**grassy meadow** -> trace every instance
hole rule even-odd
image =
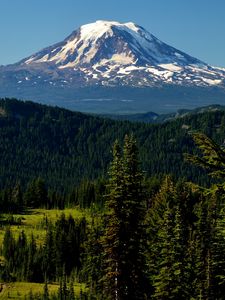
[[[25,299],[25,297],[29,295],[29,294],[31,290],[33,294],[43,293],[43,290],[44,284],[37,283],[19,282],[14,282],[16,283],[12,283],[4,284],[1,286],[2,290],[0,293],[0,298],[1,300],[14,299]],[[85,291],[85,285],[83,284],[78,284],[78,283],[74,285],[74,291],[76,296],[80,296],[79,295],[81,291]],[[49,294],[53,293],[57,293],[59,286],[60,285],[54,284],[49,284],[48,286]]]

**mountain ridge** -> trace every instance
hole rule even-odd
[[[225,111],[225,106],[214,104],[210,105],[193,109],[181,109],[176,112],[165,114],[158,114],[154,112],[150,111],[145,113],[129,114],[120,115],[120,114],[115,115],[111,114],[99,114],[100,117],[103,117],[115,120],[120,120],[125,121],[123,120],[134,122],[141,122],[145,123],[158,124],[163,123],[169,121],[173,121],[177,119],[195,115],[200,114],[213,112],[217,111],[221,111],[221,112]]]

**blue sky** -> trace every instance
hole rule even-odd
[[[13,63],[45,47],[62,40],[81,25],[92,22],[99,19],[106,20],[113,20],[123,22],[132,21],[142,26],[161,40],[177,48],[210,64],[217,66],[225,67],[225,0],[77,0],[0,0],[0,64],[6,64]]]

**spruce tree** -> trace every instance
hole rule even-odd
[[[211,293],[214,297],[214,299],[221,299],[224,297],[225,293],[225,235],[224,231],[225,225],[225,214],[224,207],[221,211],[219,218],[216,221],[212,241],[212,255],[211,253],[212,261],[212,291]]]
[[[194,262],[193,258],[195,253],[191,246],[192,232],[193,230],[191,224],[193,218],[192,214],[194,199],[187,187],[184,183],[175,185],[170,177],[166,176],[159,191],[151,200],[151,204],[146,221],[148,225],[147,229],[148,241],[148,250],[146,254],[148,263],[148,274],[150,278],[150,282],[153,288],[153,298],[158,299],[188,299],[192,296],[193,276],[193,268],[192,263]]]
[[[45,280],[44,288],[43,293],[43,300],[49,300],[49,294],[47,281]]]
[[[107,216],[107,225],[103,243],[105,258],[106,275],[105,276],[105,294],[112,299],[122,299],[122,283],[120,279],[122,275],[121,272],[121,255],[123,255],[121,247],[121,236],[123,232],[123,224],[122,217],[124,205],[123,200],[124,202],[123,179],[123,174],[121,153],[121,149],[118,141],[116,141],[113,148],[113,161],[111,164],[109,174],[110,174],[109,185],[109,193],[107,196],[107,201],[106,203],[108,211]]]
[[[74,287],[74,282],[72,277],[71,277],[69,286],[68,299],[69,300],[75,300]]]
[[[107,206],[108,210],[106,230],[103,243],[105,255],[106,274],[105,281],[105,293],[109,299],[144,299],[145,295],[145,278],[143,273],[145,269],[142,246],[143,240],[144,199],[143,184],[142,185],[143,177],[141,170],[140,172],[138,157],[138,150],[134,138],[126,136],[124,141],[123,156],[118,141],[115,142],[113,149],[113,159],[109,173],[110,177],[109,182],[109,192],[107,196]]]
[[[219,145],[211,139],[205,135],[201,133],[194,133],[193,136],[194,141],[202,153],[202,156],[200,156],[188,154],[185,155],[186,159],[194,164],[204,168],[208,170],[210,175],[214,177],[225,178],[225,152],[224,148]]]
[[[198,297],[202,299],[223,299],[225,290],[225,277],[224,270],[225,266],[224,239],[224,214],[223,210],[224,206],[225,184],[224,183],[213,186],[207,191],[200,206],[199,220],[197,223],[197,245],[196,250],[197,266],[197,283]],[[187,154],[186,158],[193,163],[206,169],[211,176],[221,178],[224,182],[225,174],[225,152],[224,148],[202,133],[196,133],[193,136],[195,142],[203,154],[200,156]]]
[[[160,251],[158,254],[160,258],[160,261],[158,265],[158,274],[155,276],[153,285],[155,289],[154,298],[162,300],[171,299],[172,281],[173,280],[172,275],[172,267],[173,263],[172,258],[172,251],[173,251],[172,247],[171,242],[173,238],[173,232],[174,222],[172,213],[168,205],[164,215],[164,222],[162,225],[162,229],[159,231],[158,236],[160,244]]]

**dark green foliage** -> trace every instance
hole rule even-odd
[[[27,207],[33,207],[31,208],[42,207],[48,207],[48,200],[47,189],[44,182],[41,178],[37,178],[29,183],[27,187],[26,191],[24,195],[24,200],[26,204]]]
[[[62,276],[63,266],[65,269],[66,274],[70,274],[73,268],[80,269],[81,265],[81,245],[84,241],[86,234],[86,220],[82,219],[77,225],[71,215],[67,220],[63,214],[60,219],[56,222],[55,229],[55,239],[54,243],[55,247],[55,256],[56,274],[58,277]]]
[[[160,256],[159,273],[155,277],[153,285],[155,288],[154,298],[159,299],[187,299],[188,295],[187,288],[189,283],[187,281],[187,260],[184,229],[182,222],[181,212],[178,206],[176,209],[170,209],[169,206],[165,212],[164,219],[164,223],[162,224],[162,228],[159,233],[160,246],[159,244],[160,252],[158,253]]]
[[[211,176],[224,178],[225,176],[225,153],[224,148],[219,145],[211,139],[205,135],[201,133],[195,133],[197,134],[193,134],[193,138],[196,144],[197,144],[199,148],[202,152],[202,157],[198,156],[195,156],[187,154],[186,156],[187,160],[191,161],[193,163],[209,170]]]
[[[103,284],[102,279],[104,271],[103,268],[103,258],[104,254],[103,250],[102,239],[101,241],[104,231],[104,226],[103,221],[98,219],[92,218],[91,224],[87,229],[87,234],[86,239],[84,245],[84,249],[83,264],[81,272],[81,279],[88,283],[90,289],[90,293],[97,294],[101,294],[103,289]]]
[[[224,295],[224,274],[225,266],[224,261],[225,257],[224,246],[225,237],[224,232],[224,183],[214,186],[209,190],[201,194],[201,201],[197,207],[196,214],[198,218],[196,232],[196,241],[195,245],[196,255],[196,288],[197,294],[196,296],[202,299],[223,299]],[[225,157],[223,148],[217,144],[212,140],[203,134],[198,133],[194,135],[194,140],[202,152],[202,157],[199,156],[187,155],[187,159],[196,164],[209,170],[211,176],[216,176],[222,178],[224,177],[224,157]]]
[[[84,180],[69,193],[68,193],[66,201],[67,205],[70,206],[78,205],[82,208],[86,208],[95,205],[102,207],[104,206],[104,199],[103,195],[105,194],[105,190],[106,180],[100,178],[100,179],[93,181],[88,180]]]
[[[2,253],[5,259],[5,267],[3,273],[2,278],[7,274],[11,274],[7,280],[11,280],[12,277],[22,281],[24,280],[32,282],[54,281],[64,276],[65,277],[69,275],[74,271],[79,271],[81,267],[81,261],[83,253],[82,246],[86,237],[86,220],[82,218],[81,222],[77,222],[70,216],[67,220],[63,214],[54,226],[50,225],[47,231],[43,247],[37,247],[35,240],[32,235],[28,243],[25,233],[22,231],[16,240],[9,228],[6,230],[3,243]]]
[[[148,178],[144,178],[139,164],[137,144],[132,135],[125,137],[123,150],[118,140],[114,143],[113,158],[109,172],[109,179],[103,176],[97,180],[84,179],[93,166],[89,162],[90,156],[95,161],[92,149],[87,156],[86,145],[82,140],[85,131],[80,122],[82,152],[85,156],[88,171],[83,178],[79,178],[80,184],[75,186],[76,178],[70,187],[64,178],[65,188],[54,189],[50,182],[59,175],[56,171],[51,179],[36,177],[28,182],[23,182],[23,171],[17,181],[11,178],[12,185],[4,186],[0,193],[1,212],[19,213],[30,207],[44,207],[49,208],[79,205],[83,208],[87,208],[92,215],[91,219],[74,220],[71,216],[67,218],[62,214],[54,225],[45,220],[46,235],[42,245],[32,236],[28,238],[23,230],[16,238],[8,226],[5,231],[1,252],[4,259],[0,265],[0,277],[3,282],[18,280],[43,283],[43,293],[39,295],[28,294],[28,299],[56,299],[71,300],[76,299],[73,287],[73,278],[77,281],[85,282],[88,288],[87,292],[81,291],[79,299],[116,299],[120,300],[131,299],[169,299],[184,300],[189,299],[224,300],[225,286],[225,214],[224,210],[225,190],[223,181],[207,189],[180,178],[176,183],[176,176],[168,176],[162,181],[158,171]],[[188,171],[181,162],[172,159],[174,154],[180,155],[179,149],[193,146],[188,133],[179,135],[175,130],[184,122],[190,121],[191,127],[196,128],[204,123],[205,130],[212,134],[211,125],[225,120],[219,112],[218,115],[204,115],[154,127],[124,123],[128,128],[140,133],[141,153],[145,160],[149,158],[146,148],[150,144],[149,153],[159,160],[158,164],[167,164],[176,170]],[[190,160],[208,169],[210,173],[224,179],[224,148],[202,134],[195,134],[195,140],[202,151],[202,157],[199,153],[189,156]],[[36,109],[42,111],[31,117],[33,106],[30,102],[30,111],[20,111],[20,102],[8,102],[17,106],[19,116],[15,116],[14,110],[8,110],[8,116],[0,117],[0,124],[6,118],[14,123],[24,114],[29,120],[19,121],[29,123],[28,130],[32,123],[50,125],[46,120],[56,114],[57,125],[66,117],[73,118],[73,113],[34,105]],[[86,135],[90,145],[98,144],[99,131],[103,134],[108,127],[108,121],[104,121],[104,131],[100,119],[93,119],[99,121],[95,139],[89,139],[90,129]],[[58,294],[49,295],[47,282],[59,282]],[[172,133],[181,138],[176,145],[165,144]],[[63,156],[58,165],[62,176],[67,168]],[[7,220],[1,219],[1,225],[15,224],[16,217],[12,216]],[[92,117],[77,114],[82,118],[87,118],[85,122],[94,122]],[[156,154],[159,145],[158,140],[164,141],[162,149]],[[154,134],[159,135],[163,127],[164,133],[154,141]],[[225,131],[224,123],[219,126],[220,133]],[[159,170],[159,166],[153,165],[148,170]],[[164,158],[162,150],[167,154],[168,162]],[[148,167],[152,161],[147,163],[144,159],[144,166]],[[104,153],[103,166],[108,158]],[[119,137],[122,133],[121,128],[117,128]],[[70,152],[69,157],[75,159]],[[33,125],[32,131],[37,131]],[[68,140],[68,147],[72,145]],[[23,136],[27,134],[22,130]],[[217,140],[221,138],[216,134]]]
[[[49,297],[49,293],[48,289],[47,280],[44,285],[43,297],[41,298],[44,300],[50,300]]]
[[[68,296],[68,300],[75,300],[74,287],[74,282],[72,278],[72,276],[69,284]]]
[[[105,255],[105,264],[106,268],[105,283],[105,290],[106,296],[110,299],[144,299],[145,295],[145,279],[144,275],[145,265],[143,257],[143,233],[144,205],[145,196],[143,190],[143,175],[139,168],[138,153],[136,143],[133,137],[126,136],[124,142],[123,154],[121,154],[121,150],[117,141],[113,149],[113,161],[110,168],[109,193],[107,196],[107,207],[109,211],[107,217],[106,226],[106,230],[103,243],[103,247]]]
[[[94,207],[103,208],[104,204],[105,184],[106,180],[100,179],[93,181],[86,180],[82,181],[79,185],[75,186],[70,192],[66,193],[60,193],[53,190],[47,189],[45,182],[41,178],[37,178],[28,183],[24,192],[18,182],[14,187],[0,190],[0,199],[1,207],[0,211],[3,213],[21,213],[28,208],[44,208],[49,209],[56,208],[63,209],[66,207],[71,207],[78,206],[82,208]]]
[[[109,120],[79,113],[71,112],[63,109],[50,107],[28,102],[7,99],[0,101],[0,106],[5,111],[5,115],[0,117],[0,150],[1,154],[0,161],[0,189],[7,186],[14,186],[19,179],[23,188],[29,182],[38,178],[43,178],[47,187],[55,192],[62,191],[69,191],[74,188],[74,185],[84,180],[97,178],[105,175],[110,159],[110,149],[115,139],[122,140],[125,134],[133,132],[139,139],[139,150],[143,168],[148,175],[152,175],[173,173],[176,177],[186,177],[206,185],[210,181],[205,173],[183,162],[183,152],[190,152],[193,147],[193,143],[189,133],[197,130],[201,130],[216,139],[218,143],[222,143],[225,130],[223,124],[225,112],[220,111],[189,116],[159,125],[152,125]]]
[[[0,198],[1,208],[1,212],[10,213],[21,213],[23,210],[25,205],[23,195],[22,189],[20,183],[17,182],[14,187],[10,188],[6,188],[0,191]]]
[[[149,223],[148,236],[148,248],[147,259],[148,261],[150,281],[153,287],[153,298],[160,299],[188,299],[189,290],[188,289],[190,283],[188,277],[190,273],[188,260],[189,258],[187,250],[189,246],[191,229],[189,224],[190,220],[187,216],[188,207],[191,211],[190,203],[186,203],[190,198],[190,190],[188,193],[188,189],[183,183],[182,188],[180,185],[176,186],[168,176],[164,181],[159,192],[152,200],[152,206],[149,211],[147,218],[147,222]]]

